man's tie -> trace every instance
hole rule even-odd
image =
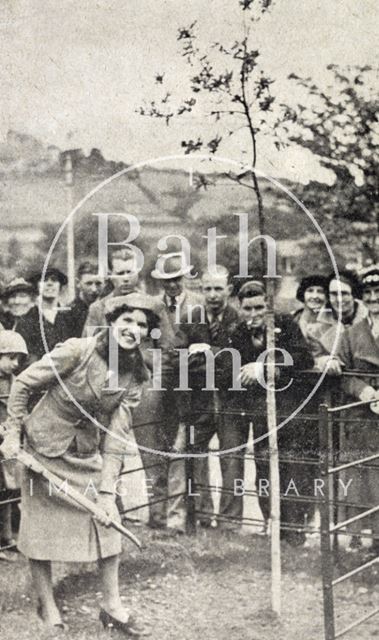
[[[221,325],[219,319],[218,321],[217,317],[213,317],[210,321],[209,323],[209,327],[211,338],[212,343],[217,342],[218,337],[219,337]]]
[[[175,296],[169,296],[170,304],[168,305],[168,309],[170,313],[175,313],[176,311],[176,300]]]

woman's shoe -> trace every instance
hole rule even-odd
[[[142,635],[146,635],[138,624],[133,616],[129,616],[127,621],[123,622],[117,619],[107,612],[105,609],[101,608],[99,618],[105,629],[115,629],[124,633],[131,637],[138,638]]]

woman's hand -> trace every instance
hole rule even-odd
[[[103,513],[105,515],[99,515],[95,516],[97,521],[104,526],[109,527],[111,523],[111,520],[120,520],[119,513],[115,502],[115,498],[114,494],[100,492],[97,497],[96,504]]]

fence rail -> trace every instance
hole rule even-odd
[[[338,535],[350,525],[362,520],[379,511],[379,506],[357,505],[363,512],[353,517],[338,522],[338,512],[334,509],[335,479],[341,471],[353,468],[368,468],[367,463],[379,458],[379,453],[357,459],[348,463],[337,466],[332,466],[335,459],[333,448],[333,418],[337,413],[359,406],[370,405],[370,402],[359,402],[330,407],[324,404],[319,407],[319,426],[321,474],[325,483],[326,489],[325,495],[320,504],[321,526],[321,549],[325,640],[335,640],[346,635],[379,613],[379,607],[373,610],[351,623],[341,630],[336,631],[335,624],[334,587],[376,565],[379,561],[379,556],[360,565],[338,577],[334,579],[334,571],[335,551],[338,551]],[[373,532],[369,537],[373,540],[379,538],[379,532]],[[335,537],[333,547],[331,543],[332,533]],[[371,470],[379,467],[370,465]]]

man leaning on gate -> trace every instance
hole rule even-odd
[[[244,283],[238,294],[241,321],[232,333],[230,339],[230,346],[239,352],[241,359],[240,378],[243,390],[226,391],[229,411],[224,416],[224,431],[227,436],[226,446],[236,446],[236,452],[231,460],[228,475],[224,477],[224,487],[229,489],[221,503],[221,513],[233,517],[238,521],[242,516],[243,498],[232,494],[234,478],[244,478],[244,454],[251,420],[253,425],[256,484],[259,503],[265,522],[270,518],[269,485],[269,445],[267,423],[265,362],[267,355],[267,303],[264,284],[258,280]],[[275,313],[276,405],[278,427],[286,418],[290,419],[278,430],[279,465],[281,497],[281,519],[282,523],[281,538],[296,546],[305,543],[305,535],[302,529],[309,502],[307,498],[312,496],[313,479],[309,474],[309,469],[300,463],[308,454],[308,433],[303,420],[292,418],[292,414],[307,396],[307,390],[297,372],[313,367],[313,358],[299,327],[290,315]],[[230,388],[233,382],[229,373],[223,383],[224,389]],[[229,368],[220,363],[225,373]]]

